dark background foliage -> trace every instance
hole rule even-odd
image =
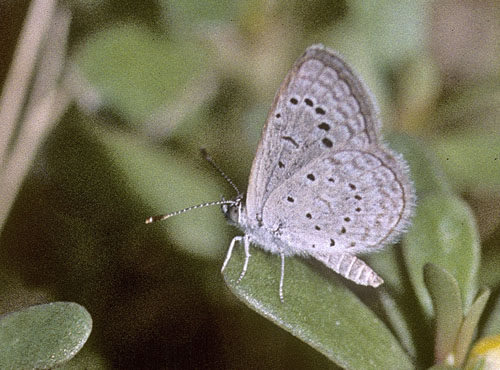
[[[59,112],[48,124],[44,135],[23,136],[22,125],[17,126],[7,149],[14,154],[18,148],[36,148],[32,156],[22,156],[18,168],[28,168],[7,179],[20,179],[19,185],[0,188],[3,201],[0,241],[0,315],[45,301],[72,301],[84,306],[94,318],[93,333],[83,350],[71,362],[75,368],[158,369],[168,368],[247,369],[337,368],[326,357],[243,305],[227,288],[219,268],[235,230],[226,224],[217,207],[194,211],[159,224],[145,225],[143,220],[152,215],[234,195],[233,191],[198,154],[203,146],[243,191],[264,120],[279,84],[295,59],[312,43],[321,43],[340,52],[362,77],[376,97],[391,145],[403,151],[410,136],[422,152],[409,153],[413,177],[420,191],[431,178],[413,167],[430,160],[453,193],[463,198],[474,212],[483,253],[479,282],[495,288],[500,282],[497,264],[500,260],[500,33],[500,8],[495,1],[268,1],[123,1],[61,0],[42,44],[46,52],[36,57],[35,71],[43,70],[44,65],[62,67],[53,84],[61,89],[52,109]],[[0,81],[6,83],[30,1],[3,1],[0,5]],[[28,75],[30,94],[17,121],[30,122],[30,103],[41,101],[52,91],[48,88],[37,89],[36,79]],[[402,273],[401,297],[422,293],[410,287],[411,271]],[[377,312],[381,310],[376,297],[357,290],[363,300]],[[419,331],[431,330],[413,327],[417,351],[433,344],[418,344]],[[432,346],[428,355],[415,355],[422,364],[431,365]],[[399,301],[406,313],[416,301]],[[333,284],[345,283],[326,272]],[[465,299],[466,308],[475,292]],[[446,232],[434,234],[446,239]]]

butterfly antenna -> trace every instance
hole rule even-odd
[[[223,199],[219,201],[208,202],[193,206],[188,207],[174,212],[162,215],[152,216],[145,220],[146,224],[164,220],[171,217],[196,209],[211,206],[227,204],[236,205],[240,204],[242,196],[238,188],[232,181],[220,168],[213,160],[208,154],[206,150],[202,147],[201,152],[203,156],[222,176],[233,188],[236,191],[237,195],[236,199],[232,200],[227,200]]]
[[[228,204],[237,204],[238,202],[234,200],[220,200],[222,201],[217,201],[209,202],[189,207],[171,213],[149,217],[145,222],[147,224],[155,222],[164,220],[171,217],[196,209],[205,207],[210,206]]]
[[[219,172],[222,176],[233,188],[236,192],[239,199],[241,197],[241,193],[237,187],[233,182],[212,159],[207,152],[205,148],[202,148],[201,151],[202,156]]]

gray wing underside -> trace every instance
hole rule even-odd
[[[333,152],[344,147],[364,148],[378,145],[378,132],[380,124],[377,117],[378,113],[373,99],[368,90],[339,56],[318,44],[307,49],[303,56],[296,62],[279,89],[267,118],[251,171],[246,201],[247,219],[250,225],[262,221],[262,210],[267,200],[274,190],[310,162],[325,152]]]
[[[322,260],[327,256],[342,253],[353,255],[380,249],[395,239],[408,225],[413,206],[413,198],[411,184],[408,179],[406,166],[399,158],[386,150],[375,148],[364,150],[351,148],[325,153],[311,162],[286,181],[270,194],[262,210],[263,227],[278,235],[288,250],[283,250],[286,255],[302,254],[312,256]]]

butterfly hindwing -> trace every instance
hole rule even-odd
[[[392,154],[385,150],[374,148],[363,150],[353,148],[324,153],[288,179],[269,196],[263,208],[263,227],[270,230],[284,242],[286,255],[301,254],[313,255],[317,253],[324,255],[331,253],[346,252],[353,255],[363,252],[378,250],[390,242],[407,224],[411,210],[408,197],[411,190],[408,186],[407,171]]]

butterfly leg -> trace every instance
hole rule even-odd
[[[368,286],[377,287],[383,283],[383,279],[363,261],[355,256],[341,251],[334,253],[330,253],[326,255],[314,254],[312,256],[323,263],[328,267],[342,276],[356,283],[356,284]]]
[[[281,273],[279,287],[279,296],[281,303],[284,303],[283,293],[284,277],[284,276],[285,256],[283,252],[280,252],[281,264]]]
[[[222,272],[223,272],[229,261],[231,257],[234,246],[236,242],[240,242],[245,238],[241,236],[237,236],[233,238],[231,242],[225,259],[222,266],[221,271]]]
[[[245,259],[243,269],[237,281],[238,284],[243,278],[247,270],[249,259],[251,255],[250,254],[249,250],[250,244],[250,240],[248,236],[246,235],[243,237],[239,237],[243,239],[244,250],[245,254]]]

